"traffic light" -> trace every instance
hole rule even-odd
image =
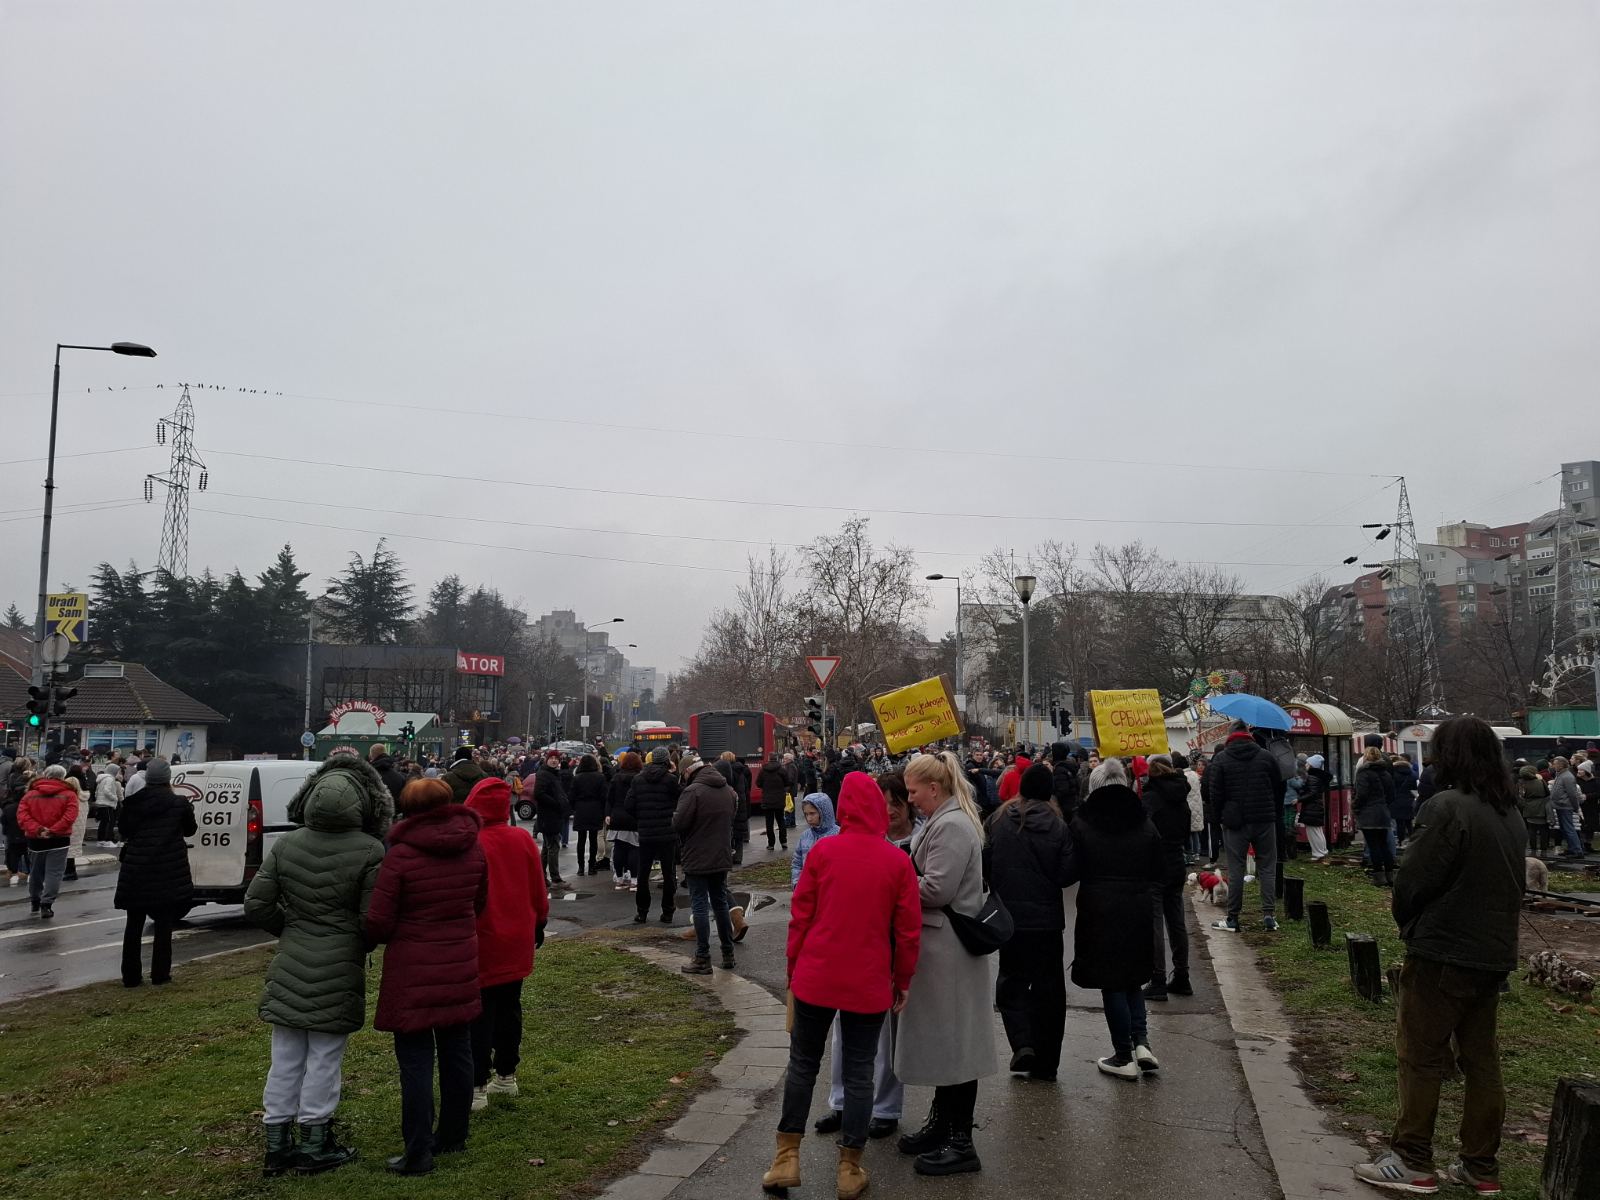
[[[29,686],[28,693],[30,698],[26,705],[28,713],[27,723],[29,727],[36,728],[41,726],[49,708],[48,689],[40,686]]]
[[[1060,712],[1060,719],[1058,727],[1063,737],[1071,734],[1072,730],[1072,714],[1067,710],[1063,708]]]
[[[408,720],[404,726],[399,730],[399,736],[402,742],[409,746],[415,741],[416,733],[414,722]]]
[[[555,736],[556,740],[561,740],[565,738],[564,722],[558,722],[555,726]]]
[[[58,687],[53,689],[51,715],[58,718],[66,716],[67,710],[67,701],[78,694],[77,687]]]
[[[820,738],[822,734],[822,698],[819,693],[805,698],[805,720],[807,730],[814,736]]]

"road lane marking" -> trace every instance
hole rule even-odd
[[[71,949],[57,952],[59,956],[65,956],[109,949],[121,950],[123,942],[119,939],[99,944]],[[193,930],[182,930],[173,932],[172,939],[176,941],[190,937],[201,931]],[[153,945],[154,941],[153,936],[141,938],[141,946]]]
[[[57,932],[111,922],[124,922],[126,917],[119,915],[100,919],[62,924],[47,923],[27,928],[8,931],[0,933],[0,941],[30,935]]]

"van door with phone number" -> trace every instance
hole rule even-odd
[[[194,807],[198,829],[196,835],[187,842],[193,885],[198,888],[238,886],[243,881],[247,833],[243,781],[236,776],[209,780],[204,770],[174,773],[173,791],[190,798]]]

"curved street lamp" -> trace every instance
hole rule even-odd
[[[1029,618],[1030,602],[1037,585],[1037,577],[1030,575],[1017,575],[1013,581],[1014,589],[1023,606],[1023,661],[1022,674],[1024,741],[1028,741],[1031,734],[1030,649]]]

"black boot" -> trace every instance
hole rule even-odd
[[[1169,998],[1168,988],[1164,977],[1153,981],[1144,988],[1142,994],[1146,1001],[1166,1002]]]
[[[356,1149],[339,1145],[330,1121],[314,1124],[301,1124],[301,1141],[294,1160],[294,1171],[304,1175],[320,1173],[340,1167],[356,1158]]]
[[[281,1176],[295,1165],[296,1148],[293,1136],[293,1122],[266,1125],[266,1151],[262,1175],[269,1177]]]
[[[972,1142],[970,1129],[962,1130],[952,1130],[945,1144],[938,1149],[919,1155],[914,1164],[914,1170],[921,1175],[937,1176],[976,1172],[981,1169],[981,1163]]]
[[[897,1144],[901,1153],[911,1155],[920,1155],[937,1150],[946,1142],[947,1132],[945,1122],[939,1111],[938,1104],[936,1100],[931,1108],[927,1119],[923,1127],[915,1133],[901,1135]]]
[[[1171,994],[1181,996],[1193,996],[1194,990],[1187,973],[1180,974],[1174,973],[1167,985],[1167,989]]]

